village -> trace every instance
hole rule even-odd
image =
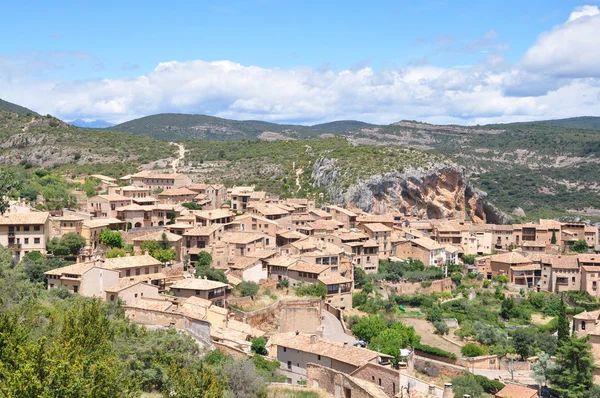
[[[8,210],[0,217],[0,245],[8,248],[15,264],[37,251],[48,258],[62,255],[55,249],[65,236],[79,235],[82,244],[72,256],[75,263],[45,272],[48,289],[60,289],[121,304],[132,322],[152,328],[173,328],[192,336],[205,350],[218,349],[236,357],[256,355],[256,341],[264,341],[265,356],[279,360],[286,383],[297,388],[319,389],[335,397],[453,397],[451,380],[466,371],[503,383],[495,397],[534,397],[539,393],[532,372],[539,358],[533,350],[529,354],[482,351],[475,355],[465,354],[464,347],[477,343],[476,333],[460,334],[479,320],[447,316],[454,301],[486,307],[485,300],[492,306],[512,300],[518,305],[533,300],[536,294],[545,294],[546,301],[563,296],[569,306],[583,309],[569,315],[571,331],[579,337],[589,336],[595,361],[600,366],[600,310],[582,304],[596,303],[600,297],[600,250],[597,227],[581,222],[565,222],[543,219],[536,223],[501,225],[473,223],[464,215],[459,219],[424,219],[401,213],[370,214],[351,206],[317,204],[314,199],[282,199],[251,186],[231,186],[193,182],[187,174],[144,171],[117,179],[101,175],[93,175],[100,183],[97,194],[80,207],[51,213],[36,210],[23,201],[12,201]],[[421,339],[393,350],[379,349],[355,325],[382,312],[414,329]],[[551,321],[541,306],[529,316],[543,326]],[[436,302],[429,307],[413,301],[429,296]],[[600,382],[600,368],[594,368],[594,381]],[[530,324],[516,321],[509,327],[524,327]],[[411,269],[394,272],[400,265]],[[443,314],[431,315],[437,307]]]

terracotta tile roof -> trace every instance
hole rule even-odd
[[[278,225],[278,223],[272,220],[270,220],[266,218],[259,215],[253,214],[246,214],[244,215],[235,217],[235,221],[239,221],[249,219],[254,219],[267,223],[271,224]]]
[[[183,187],[184,188],[178,188],[165,190],[158,194],[157,196],[159,197],[164,196],[162,197],[177,196],[196,196],[197,194],[198,193],[187,188]]]
[[[319,209],[310,209],[309,212],[323,218],[331,218],[332,216],[331,214],[323,210]]]
[[[353,282],[353,280],[349,278],[339,275],[331,275],[329,276],[322,276],[318,277],[319,281],[326,285],[335,284],[340,284]]]
[[[541,258],[541,262],[544,264],[550,264],[554,268],[565,268],[574,269],[579,267],[578,259],[578,255],[543,255]]]
[[[508,253],[496,254],[489,257],[490,261],[497,262],[513,264],[526,263],[530,263],[531,259],[517,252],[506,252]]]
[[[30,212],[28,213],[7,213],[0,216],[0,225],[22,225],[27,224],[38,225],[45,224],[49,217],[49,212]]]
[[[75,215],[73,214],[68,214],[70,215],[65,215],[61,217],[55,217],[54,220],[59,221],[82,221],[86,219],[82,216]]]
[[[580,254],[576,256],[578,257],[577,258],[580,263],[599,263],[600,265],[600,254]]]
[[[280,230],[276,232],[276,235],[283,237],[285,239],[301,239],[306,237],[306,235],[296,231],[291,231],[287,230],[283,229],[285,230]]]
[[[96,265],[94,261],[89,261],[91,262],[78,263],[58,268],[45,272],[45,275],[56,275],[60,276],[64,274],[82,275],[88,271]]]
[[[191,212],[198,218],[210,220],[215,220],[229,217],[233,217],[233,213],[231,211],[223,209],[217,209],[213,210],[195,210]]]
[[[327,206],[329,209],[334,210],[338,212],[346,215],[352,217],[357,217],[357,214],[351,211],[341,207],[333,205]]]
[[[145,207],[142,206],[134,203],[128,205],[116,208],[116,211],[142,211],[146,210]]]
[[[349,345],[318,337],[314,335],[300,334],[297,335],[293,332],[289,333],[277,333],[270,337],[269,344],[289,348],[330,358],[343,363],[358,367],[379,358],[391,358],[390,356],[366,349]]]
[[[307,226],[313,229],[320,230],[335,230],[340,228],[343,224],[335,220],[317,220],[308,223],[300,229],[302,229]]]
[[[243,270],[251,266],[261,262],[260,260],[256,258],[246,257],[235,257],[233,260],[232,264],[229,265],[229,268],[234,269]]]
[[[527,387],[514,384],[507,384],[504,388],[495,394],[495,397],[506,398],[535,398],[538,394],[538,390]]]
[[[143,255],[131,256],[112,258],[108,258],[104,260],[103,268],[119,270],[118,269],[136,268],[138,267],[155,266],[162,265],[161,262],[155,259],[149,255]]]
[[[101,218],[99,219],[85,220],[83,224],[85,226],[90,228],[107,227],[111,225],[124,224],[127,222],[123,221],[116,218]]]
[[[222,229],[224,225],[218,224],[214,224],[210,226],[198,227],[192,228],[184,232],[183,236],[206,236],[210,235],[218,230]],[[187,227],[192,227],[188,225]]]
[[[267,235],[257,233],[245,232],[229,232],[222,235],[222,241],[229,243],[236,244],[248,244],[254,242],[263,238],[267,236]]]
[[[228,285],[224,283],[206,279],[202,279],[190,278],[178,281],[171,285],[171,289],[181,289],[198,290],[202,291],[215,289],[220,288],[226,288]]]
[[[266,216],[268,215],[272,216],[281,215],[285,215],[290,214],[289,210],[284,209],[277,205],[265,203],[252,203],[248,205],[248,208],[251,208],[260,213]]]
[[[104,194],[98,195],[87,200],[91,201],[96,198],[100,198],[105,200],[108,201],[129,201],[132,199],[118,194],[112,193],[114,194]]]
[[[391,232],[392,230],[391,228],[386,226],[386,225],[379,223],[365,223],[367,224],[363,224],[364,228],[369,230],[373,232]]]
[[[428,250],[437,250],[442,249],[445,247],[443,246],[437,242],[429,238],[416,238],[412,240],[412,242]]]
[[[286,257],[280,256],[282,257],[277,257],[270,259],[267,260],[267,263],[272,266],[286,267],[286,268],[291,266],[295,264],[299,261],[299,259],[294,257]]]
[[[310,273],[319,274],[325,271],[331,267],[329,265],[317,264],[310,263],[302,261],[298,261],[296,264],[288,267],[288,270],[296,271],[301,272],[306,272]]]
[[[182,240],[182,236],[177,234],[172,233],[167,231],[155,231],[144,235],[136,237],[132,239],[134,242],[139,241],[143,242],[144,241],[162,241],[164,233],[169,242],[177,242]]]
[[[364,223],[393,223],[394,221],[394,217],[392,214],[372,215],[374,214],[363,213],[357,217],[357,222]]]
[[[130,278],[121,278],[116,284],[110,287],[105,289],[105,292],[116,293],[120,292],[126,289],[141,283],[145,283],[149,286],[153,286],[154,287],[158,290],[158,286],[153,285],[149,284],[144,281],[140,280],[135,280],[134,278],[128,279]]]
[[[264,249],[262,250],[257,250],[253,252],[245,254],[246,257],[251,257],[257,259],[265,260],[274,256],[277,254],[277,250]]]
[[[581,313],[574,315],[573,318],[579,320],[598,320],[600,317],[600,310],[596,310],[594,311],[585,311]]]

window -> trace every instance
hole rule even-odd
[[[34,238],[34,243],[36,244],[40,244],[40,238]]]
[[[134,298],[137,298],[138,296],[138,295],[136,292],[134,295]]]
[[[23,231],[28,232],[26,231],[30,231],[30,227],[29,225],[25,225],[24,227],[23,225]]]
[[[585,321],[582,321],[581,326],[581,330],[585,330]]]
[[[24,242],[25,244],[29,244],[29,238],[24,238]]]
[[[378,378],[378,383],[380,387],[382,384],[381,378]]]
[[[195,294],[198,295],[200,295],[200,290],[195,290]]]
[[[283,351],[286,352],[287,352],[287,348],[285,347],[283,347]]]
[[[126,272],[126,277],[129,277],[131,273],[130,269],[129,271],[128,269]]]
[[[292,365],[291,361],[287,361],[287,369],[290,370],[292,369]]]
[[[572,278],[572,283],[575,283],[575,279],[577,278],[573,277]]]
[[[115,301],[115,295],[113,294],[111,294],[110,299],[110,301]]]
[[[318,355],[318,360],[321,360],[321,355]]]
[[[40,226],[39,225],[35,225],[34,227],[34,231],[40,231]]]
[[[74,285],[73,289],[74,293],[78,293],[78,289],[79,287],[78,285]]]

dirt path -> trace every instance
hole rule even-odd
[[[173,173],[177,173],[177,170],[180,165],[182,160],[184,159],[185,153],[185,148],[183,144],[172,142],[169,143],[172,145],[174,145],[178,147],[178,157],[171,162],[171,168],[173,172]]]
[[[404,325],[413,326],[417,334],[421,336],[421,343],[427,345],[436,347],[455,354],[460,357],[461,356],[460,347],[446,340],[440,336],[434,333],[435,329],[432,324],[425,320],[410,318],[404,318],[400,320]]]

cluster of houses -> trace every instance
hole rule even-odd
[[[292,287],[319,283],[326,287],[327,295],[320,309],[351,310],[355,268],[377,274],[380,259],[420,260],[427,266],[443,267],[449,263],[458,263],[464,255],[496,254],[479,257],[471,268],[489,279],[505,274],[513,283],[545,291],[583,290],[598,298],[598,280],[600,276],[600,254],[564,254],[575,242],[585,240],[592,253],[598,244],[598,229],[583,223],[542,220],[538,223],[511,225],[482,225],[460,220],[424,220],[402,214],[370,214],[355,208],[332,205],[317,207],[314,201],[306,199],[278,199],[251,186],[228,188],[220,184],[198,184],[183,174],[168,174],[145,171],[119,179],[96,175],[104,192],[88,199],[84,209],[63,212],[58,215],[34,211],[19,203],[13,204],[8,212],[0,217],[0,244],[9,248],[17,261],[31,251],[45,252],[49,238],[75,232],[85,238],[86,244],[77,263],[47,272],[49,289],[63,287],[77,294],[125,302],[130,316],[140,322],[179,327],[219,342],[231,341],[249,351],[249,339],[265,332],[231,317],[228,304],[233,289],[243,281],[278,283],[285,280]],[[314,385],[333,383],[330,389],[351,389],[352,395],[370,397],[397,396],[408,386],[390,366],[388,356],[362,348],[325,339],[315,330],[277,332],[269,338],[270,354],[280,360],[289,382],[308,381]],[[175,264],[193,266],[207,253],[212,257],[212,267],[224,271],[229,283],[197,278],[180,267],[162,263],[142,250],[144,241],[166,241],[176,254]],[[99,236],[104,229],[121,231],[125,241],[133,246],[133,253],[124,257],[106,258]],[[443,390],[427,386],[425,396],[442,396]]]

